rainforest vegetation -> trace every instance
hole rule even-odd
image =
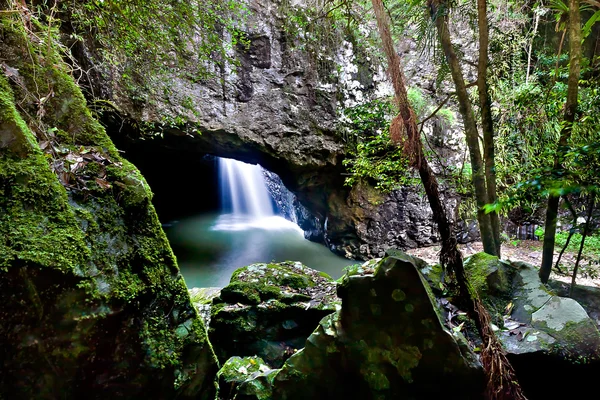
[[[0,399],[98,398],[215,399],[382,399],[434,397],[504,399],[547,398],[561,391],[539,377],[590,380],[600,371],[600,4],[599,0],[165,0],[0,0],[0,301],[7,306],[0,314]],[[308,267],[283,252],[291,228],[299,256],[327,251]],[[189,284],[200,267],[227,280],[228,285]],[[195,218],[196,228],[185,230],[190,211],[216,219]],[[251,238],[238,242],[238,230]]]

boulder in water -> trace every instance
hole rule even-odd
[[[323,317],[335,311],[339,303],[336,293],[336,283],[326,274],[309,268],[298,262],[269,263],[259,263],[238,269],[232,276],[230,284],[221,291],[220,296],[214,299],[211,313],[212,317],[209,333],[212,344],[218,357],[222,362],[233,356],[249,356],[258,355],[271,365],[278,367],[296,350],[303,347],[305,340],[315,328]]]

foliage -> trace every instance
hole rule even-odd
[[[545,202],[544,198],[550,193],[562,194],[585,191],[595,184],[593,178],[598,171],[588,166],[598,166],[592,154],[587,154],[585,164],[579,161],[585,157],[581,153],[586,146],[600,140],[598,128],[600,121],[600,92],[598,88],[600,75],[592,60],[582,59],[582,78],[579,83],[579,113],[576,119],[563,163],[564,169],[558,177],[553,169],[559,135],[563,125],[564,106],[567,92],[568,54],[554,54],[555,50],[544,45],[548,32],[528,31],[529,16],[526,12],[515,15],[513,27],[505,30],[498,29],[492,37],[491,46],[494,52],[492,74],[490,78],[492,95],[495,101],[494,114],[497,136],[495,140],[497,163],[498,188],[500,193],[499,204],[487,206],[487,210],[507,211],[516,206],[531,212]],[[529,40],[536,44],[533,48],[533,65],[528,65],[523,57],[515,59],[514,55],[523,54],[521,49]],[[564,21],[563,15],[566,5],[559,1],[551,3],[551,11],[555,12],[558,29]],[[543,15],[548,11],[539,4],[534,12]],[[535,34],[545,37],[536,39]],[[529,67],[531,74],[527,74]]]
[[[72,39],[83,40],[82,35],[95,37],[99,51],[104,61],[118,67],[124,67],[124,76],[130,78],[135,82],[136,75],[150,71],[173,70],[181,70],[190,62],[197,63],[200,68],[198,79],[204,79],[209,72],[207,61],[214,59],[225,61],[229,50],[245,39],[236,26],[246,12],[244,4],[237,1],[227,0],[194,1],[188,2],[177,0],[158,1],[120,0],[83,0],[72,4],[62,3],[62,11],[67,13],[74,31]],[[226,34],[231,35],[231,42],[226,42],[224,38]]]
[[[354,140],[348,144],[347,158],[343,161],[350,174],[346,179],[346,185],[352,186],[363,178],[373,182],[377,188],[383,191],[389,191],[406,184],[415,183],[406,158],[402,153],[402,149],[392,143],[389,136],[389,129],[391,117],[395,111],[392,103],[387,100],[375,100],[368,103],[359,105],[345,110],[344,117],[345,124],[343,128],[348,138]]]
[[[407,91],[407,97],[410,104],[413,110],[419,119],[425,118],[429,109],[429,105],[427,100],[425,98],[422,91],[418,88],[414,87],[410,87]]]

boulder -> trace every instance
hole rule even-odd
[[[505,343],[510,354],[521,354],[539,352],[563,359],[567,362],[573,361],[579,363],[584,360],[588,362],[600,361],[600,335],[594,321],[590,318],[585,310],[576,300],[557,296],[548,288],[542,284],[534,267],[528,264],[516,261],[512,266],[515,271],[511,292],[514,307],[509,312],[505,320],[518,322],[518,326],[512,325],[513,329],[502,331],[499,336]]]
[[[233,356],[245,356],[258,355],[271,365],[278,367],[297,349],[302,347],[306,339],[315,328],[323,317],[335,311],[340,304],[336,294],[336,283],[325,273],[313,270],[298,262],[268,263],[255,264],[239,269],[233,274],[229,285],[222,289],[220,295],[213,300],[209,333],[212,344],[219,359],[224,361]]]
[[[0,304],[0,344],[0,398],[21,399],[52,399],[56,398],[125,399],[153,398],[214,399],[217,363],[202,323],[192,305],[171,249],[151,203],[152,193],[137,169],[120,155],[103,128],[93,117],[57,46],[58,37],[32,14],[29,29],[7,14],[0,14],[2,67],[0,74]],[[45,45],[34,37],[41,31],[46,32]],[[43,102],[30,94],[44,92]]]
[[[274,379],[273,398],[284,400],[301,399],[335,399],[358,398],[364,399],[431,398],[442,396],[446,398],[482,398],[483,376],[481,367],[476,357],[465,344],[461,335],[455,336],[444,327],[429,287],[417,268],[417,261],[408,255],[397,253],[382,260],[374,269],[345,276],[338,292],[342,300],[342,309],[322,319],[318,327],[307,340],[305,348],[290,357]]]
[[[565,396],[582,396],[591,388],[581,384],[576,387],[560,388],[540,383],[549,380],[577,379],[585,382],[600,373],[600,335],[595,322],[588,315],[585,309],[574,299],[557,296],[546,286],[541,283],[536,267],[523,262],[506,263],[492,256],[481,253],[472,256],[465,261],[465,268],[471,280],[472,285],[480,295],[494,322],[499,328],[496,334],[505,347],[509,359],[515,368],[519,380],[529,398],[541,398]]]
[[[222,400],[236,399],[237,400],[268,400],[272,399],[272,382],[273,378],[278,371],[270,368],[260,357],[245,357],[243,358],[235,356],[228,359],[219,371],[217,375],[220,389],[218,398]]]

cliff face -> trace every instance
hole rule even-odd
[[[0,397],[21,399],[44,398],[214,398],[217,363],[201,320],[190,302],[186,287],[150,200],[152,195],[144,179],[136,168],[121,157],[101,125],[92,117],[82,94],[61,58],[61,50],[56,31],[39,21],[25,9],[0,14],[0,206],[0,326],[0,365]]]
[[[257,1],[249,0],[247,4],[248,13],[239,27],[246,42],[232,47],[228,54],[231,60],[220,59],[208,64],[213,76],[202,80],[190,79],[208,67],[207,63],[197,64],[190,62],[182,70],[156,73],[147,72],[135,95],[125,89],[127,85],[122,71],[99,68],[103,61],[90,50],[93,46],[88,42],[75,44],[79,61],[85,69],[91,69],[96,93],[101,93],[114,104],[127,124],[154,124],[154,144],[186,154],[210,154],[260,164],[279,175],[284,183],[319,220],[325,234],[325,243],[339,253],[356,259],[383,255],[385,249],[393,246],[408,247],[429,244],[436,240],[428,204],[419,195],[408,195],[409,189],[390,195],[379,204],[362,205],[355,192],[365,190],[365,184],[351,193],[350,188],[344,186],[344,169],[341,162],[345,156],[345,143],[337,128],[341,109],[358,103],[375,94],[389,93],[389,84],[375,54],[363,54],[339,32],[332,33],[330,42],[315,45],[311,33],[294,26],[296,17],[306,12],[304,2]],[[137,140],[148,139],[138,129],[126,129],[120,118],[114,118],[109,133],[115,140],[129,140],[128,151],[135,152]],[[222,39],[226,45],[232,42],[225,32]],[[411,52],[414,57],[419,51],[414,47]]]

